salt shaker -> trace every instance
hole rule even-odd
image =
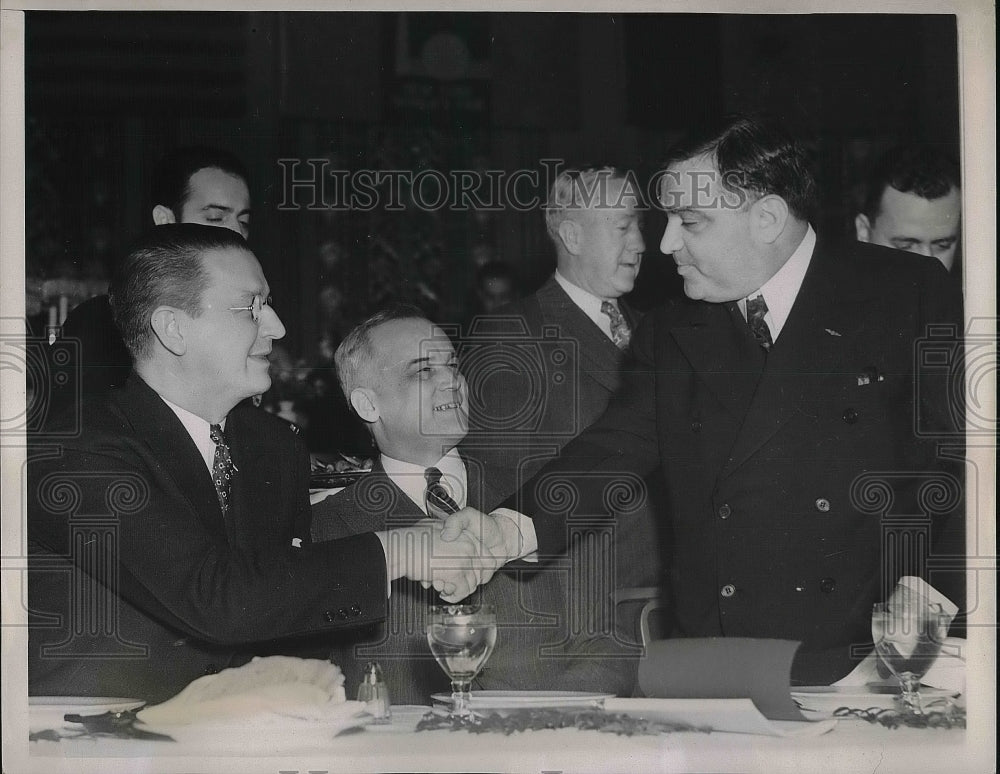
[[[390,698],[388,688],[383,679],[381,668],[377,662],[369,662],[365,667],[358,693],[358,701],[367,702],[367,710],[374,718],[374,724],[386,724],[391,722]]]

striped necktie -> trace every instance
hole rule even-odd
[[[442,473],[436,466],[426,468],[424,474],[427,485],[425,492],[425,501],[427,508],[427,513],[438,518],[445,518],[461,509],[441,483]]]

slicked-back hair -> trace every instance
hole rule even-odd
[[[175,149],[167,153],[157,166],[154,173],[151,194],[152,206],[161,205],[168,207],[173,213],[176,220],[180,221],[184,205],[192,195],[190,179],[197,172],[205,168],[217,169],[239,178],[249,186],[249,179],[246,168],[236,156],[224,150],[203,146],[189,146]]]
[[[153,228],[134,243],[116,269],[109,290],[109,298],[115,322],[123,337],[126,346],[135,361],[146,359],[150,354],[153,335],[151,324],[152,313],[159,305],[179,308],[194,317],[202,313],[202,295],[210,280],[203,259],[205,253],[215,250],[239,249],[249,251],[245,240],[237,233],[230,230],[201,224],[186,223],[164,225]]]
[[[609,182],[620,180],[625,181],[629,179],[629,172],[616,166],[599,164],[584,165],[570,166],[563,168],[552,183],[544,209],[546,228],[550,237],[558,246],[560,242],[558,231],[559,226],[572,211],[598,206],[613,206],[617,202],[611,199],[609,191]],[[637,185],[635,190],[629,193],[635,196],[637,207],[641,202]]]
[[[810,159],[805,148],[773,120],[755,116],[730,115],[691,132],[671,147],[663,166],[664,170],[671,165],[706,155],[714,160],[723,188],[740,196],[748,203],[769,195],[777,195],[785,201],[793,215],[802,220],[808,220],[815,215],[817,208],[817,186]]]
[[[893,148],[878,160],[869,176],[861,211],[868,217],[870,222],[874,222],[880,213],[882,196],[889,186],[903,193],[909,193],[928,200],[938,199],[961,187],[960,169],[956,161],[937,147],[922,145],[901,145]]]
[[[336,349],[334,357],[337,375],[345,399],[350,403],[351,392],[358,386],[369,386],[359,384],[361,375],[370,368],[378,355],[372,343],[371,332],[376,328],[390,321],[414,319],[431,322],[422,310],[413,305],[400,303],[391,306],[377,312],[361,322],[347,334]]]

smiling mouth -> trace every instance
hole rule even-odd
[[[433,410],[436,412],[442,411],[446,411],[459,408],[462,406],[461,402],[451,402],[453,403],[444,404],[437,406],[435,406]]]

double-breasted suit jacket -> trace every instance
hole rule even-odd
[[[337,544],[309,545],[308,451],[288,423],[242,403],[228,414],[225,431],[237,472],[232,485],[231,506],[224,520],[206,462],[175,414],[141,378],[133,374],[123,388],[82,404],[79,428],[69,418],[48,428],[58,443],[39,437],[29,439],[28,489],[29,588],[29,693],[34,694],[124,696],[156,701],[171,697],[193,679],[273,648],[276,639],[331,631],[381,620],[386,610],[385,566],[381,545],[375,535],[361,535]]]
[[[507,504],[533,517],[541,551],[560,552],[567,539],[566,517],[574,510],[599,508],[605,492],[587,472],[617,470],[643,474],[659,466],[667,483],[667,517],[660,525],[661,550],[670,554],[676,634],[680,636],[754,636],[802,640],[792,677],[807,683],[831,682],[847,673],[855,662],[851,646],[870,643],[870,609],[903,574],[922,574],[959,602],[959,575],[939,571],[962,555],[962,414],[953,397],[961,378],[956,338],[961,336],[960,300],[938,262],[858,243],[835,248],[820,241],[783,330],[767,356],[755,343],[736,305],[681,301],[649,313],[632,344],[634,358],[608,411]],[[568,507],[548,494],[559,480],[571,481],[578,498]],[[939,357],[921,360],[922,347],[934,345]]]

